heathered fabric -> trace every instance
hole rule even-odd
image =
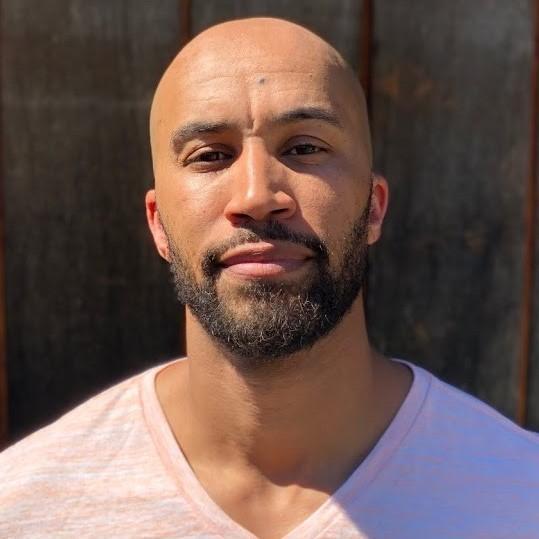
[[[414,383],[399,412],[368,457],[332,497],[288,535],[286,539],[329,538],[414,539],[498,538],[524,539],[539,538],[539,436],[524,431],[481,402],[441,382],[421,368],[408,364],[414,373]],[[94,397],[50,425],[4,451],[0,456],[0,537],[153,538],[159,537],[252,538],[250,533],[229,518],[205,493],[183,456],[166,421],[155,392],[154,379],[162,365],[127,380]]]

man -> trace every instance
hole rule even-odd
[[[223,23],[199,35],[179,53],[159,83],[151,111],[151,139],[156,187],[146,197],[147,218],[159,254],[170,263],[179,299],[187,305],[187,358],[154,368],[108,390],[6,451],[1,458],[0,536],[183,537],[223,537],[502,538],[539,538],[539,441],[480,402],[448,386],[416,366],[382,357],[368,345],[361,289],[365,276],[367,247],[379,239],[389,196],[386,180],[374,174],[364,96],[349,67],[332,47],[305,29],[278,19],[252,19]]]

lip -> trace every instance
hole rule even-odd
[[[226,252],[219,261],[222,267],[227,271],[242,277],[269,277],[294,271],[300,268],[313,258],[313,253],[307,249],[296,245],[262,242],[241,245]]]

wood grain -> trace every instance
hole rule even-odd
[[[192,11],[193,30],[195,34],[212,25],[225,20],[245,17],[264,16],[283,18],[305,26],[321,36],[332,44],[350,63],[354,68],[358,69],[358,22],[360,15],[361,3],[353,0],[345,0],[337,2],[330,0],[296,0],[292,2],[285,0],[264,1],[240,0],[209,0],[202,2],[193,2]]]
[[[179,352],[177,328],[184,314],[175,301],[166,266],[158,260],[144,222],[143,195],[152,182],[147,132],[147,112],[155,84],[180,43],[216,22],[239,17],[276,15],[307,26],[332,43],[359,72],[371,93],[371,116],[377,169],[389,178],[391,189],[390,211],[381,244],[373,248],[367,312],[373,342],[388,353],[413,360],[490,403],[510,417],[517,416],[526,290],[525,212],[531,147],[530,132],[533,43],[533,3],[525,0],[443,1],[420,2],[304,0],[219,0],[193,1],[95,0],[2,0],[0,31],[2,61],[2,173],[5,207],[7,338],[9,413],[12,440],[47,422],[101,388]],[[535,237],[531,312],[527,406],[528,426],[539,429],[539,242]],[[6,393],[2,385],[1,270],[0,266],[0,404]]]
[[[7,369],[6,346],[6,321],[5,317],[6,313],[5,282],[5,248],[4,187],[3,132],[0,131],[0,451],[7,444],[8,438],[8,390]],[[2,41],[0,35],[0,65],[2,65],[3,53]],[[0,101],[1,103],[2,90],[3,86],[2,73],[0,73]],[[0,106],[0,126],[2,123],[2,110]],[[2,13],[0,8],[0,28],[1,30]]]
[[[523,211],[528,159],[530,65],[532,57],[531,7],[527,1],[452,2],[398,3],[381,0],[375,3],[374,30],[376,54],[373,60],[373,126],[377,168],[389,178],[393,194],[382,243],[374,250],[369,307],[374,341],[389,353],[420,362],[449,381],[473,393],[511,417],[516,415],[524,245]]]
[[[531,71],[531,100],[533,113],[530,118],[530,164],[528,180],[527,205],[525,217],[528,230],[528,242],[529,254],[528,259],[529,283],[527,291],[529,295],[527,306],[529,321],[529,333],[528,365],[523,365],[523,385],[522,390],[525,394],[525,403],[524,407],[526,426],[535,431],[539,431],[539,231],[539,97],[539,0],[534,0],[533,4],[534,14],[534,59]],[[524,353],[522,360],[526,360]]]
[[[191,0],[179,0],[180,28],[180,44],[182,48],[192,37],[192,4]]]
[[[182,311],[175,302],[166,266],[158,260],[147,230],[144,214],[144,193],[153,183],[147,131],[148,108],[156,83],[180,44],[177,0],[166,0],[156,3],[139,0],[50,0],[41,3],[30,0],[3,0],[2,42],[4,53],[3,126],[6,209],[9,400],[13,439],[36,428],[112,382],[178,353],[178,322]]]

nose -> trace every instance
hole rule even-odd
[[[287,191],[286,172],[282,168],[282,164],[270,154],[262,141],[254,140],[244,145],[242,152],[230,170],[231,177],[230,198],[225,208],[225,217],[234,224],[239,224],[249,220],[262,221],[276,218],[285,219],[289,218],[296,212],[296,203],[292,195]]]

